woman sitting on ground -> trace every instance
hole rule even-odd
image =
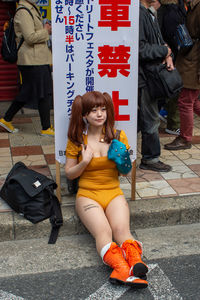
[[[97,251],[102,258],[104,263],[110,266],[113,270],[110,276],[111,283],[117,283],[130,285],[135,288],[144,288],[148,286],[146,275],[148,268],[146,264],[141,260],[142,250],[141,243],[135,240],[130,231],[130,214],[128,204],[120,187],[117,168],[115,162],[108,159],[107,154],[111,142],[115,137],[116,131],[114,128],[114,108],[112,100],[109,94],[93,91],[76,97],[72,106],[72,113],[68,133],[68,141],[66,151],[66,155],[67,159],[65,169],[67,178],[72,179],[79,177],[79,188],[76,197],[76,210],[82,222],[93,236],[95,238]],[[124,131],[120,131],[120,141],[124,143],[127,149],[129,148],[128,141]]]

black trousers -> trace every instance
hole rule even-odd
[[[39,112],[42,129],[43,130],[45,130],[49,128],[51,124],[50,123],[50,99],[51,95],[50,94],[49,99],[41,99],[38,103],[38,110]],[[12,120],[15,115],[15,114],[27,103],[15,100],[11,103],[11,104],[6,113],[5,114],[4,119],[8,122],[12,121]]]
[[[138,94],[139,117],[139,125],[142,135],[142,146],[141,144],[142,160],[145,162],[149,161],[156,162],[159,160],[160,152],[160,145],[159,134],[158,130],[160,122],[158,112],[158,107],[157,100],[155,99],[151,99],[147,87],[146,87],[139,89]]]

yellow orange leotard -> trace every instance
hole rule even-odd
[[[118,176],[118,171],[115,163],[107,158],[107,156],[102,157],[93,157],[89,164],[81,175],[79,181],[79,187],[76,198],[83,196],[94,200],[97,202],[105,209],[112,200],[116,197],[124,194],[120,188],[120,184]],[[66,150],[66,157],[68,158],[77,159],[79,153],[82,148],[77,146],[68,139]],[[128,141],[125,132],[121,129],[120,136],[120,141],[124,143],[129,150]],[[85,144],[87,144],[87,137],[85,134],[83,137]],[[80,154],[79,161],[82,157]]]

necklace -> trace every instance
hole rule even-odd
[[[104,143],[105,141],[104,142],[104,137],[100,137],[100,138],[99,142]]]
[[[102,130],[100,137],[99,142],[104,143],[105,141],[105,126]]]
[[[104,143],[105,141],[104,137],[105,139],[105,134],[102,132],[100,136],[99,142]]]

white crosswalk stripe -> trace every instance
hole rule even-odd
[[[115,300],[121,297],[130,287],[118,286],[113,286],[111,283],[107,282],[102,286],[94,293],[92,294],[87,298],[84,300],[100,300],[98,299],[105,300]]]
[[[150,274],[148,282],[149,282],[149,287],[148,287],[154,299],[155,300],[183,300],[183,299],[178,292],[173,286],[169,279],[165,274],[162,269],[157,265],[159,264],[152,264],[151,267]]]
[[[0,290],[0,300],[24,300],[24,298],[17,296],[14,295],[10,293],[6,292],[2,290]]]
[[[149,286],[148,288],[154,300],[183,300],[179,293],[178,292],[173,286],[169,279],[164,273],[158,265],[159,264],[150,264],[149,266],[148,264],[149,270],[149,274],[148,278]],[[108,282],[102,286],[95,292],[85,299],[86,300],[116,300],[120,298],[124,293],[130,289],[130,287],[120,286],[114,286]]]

